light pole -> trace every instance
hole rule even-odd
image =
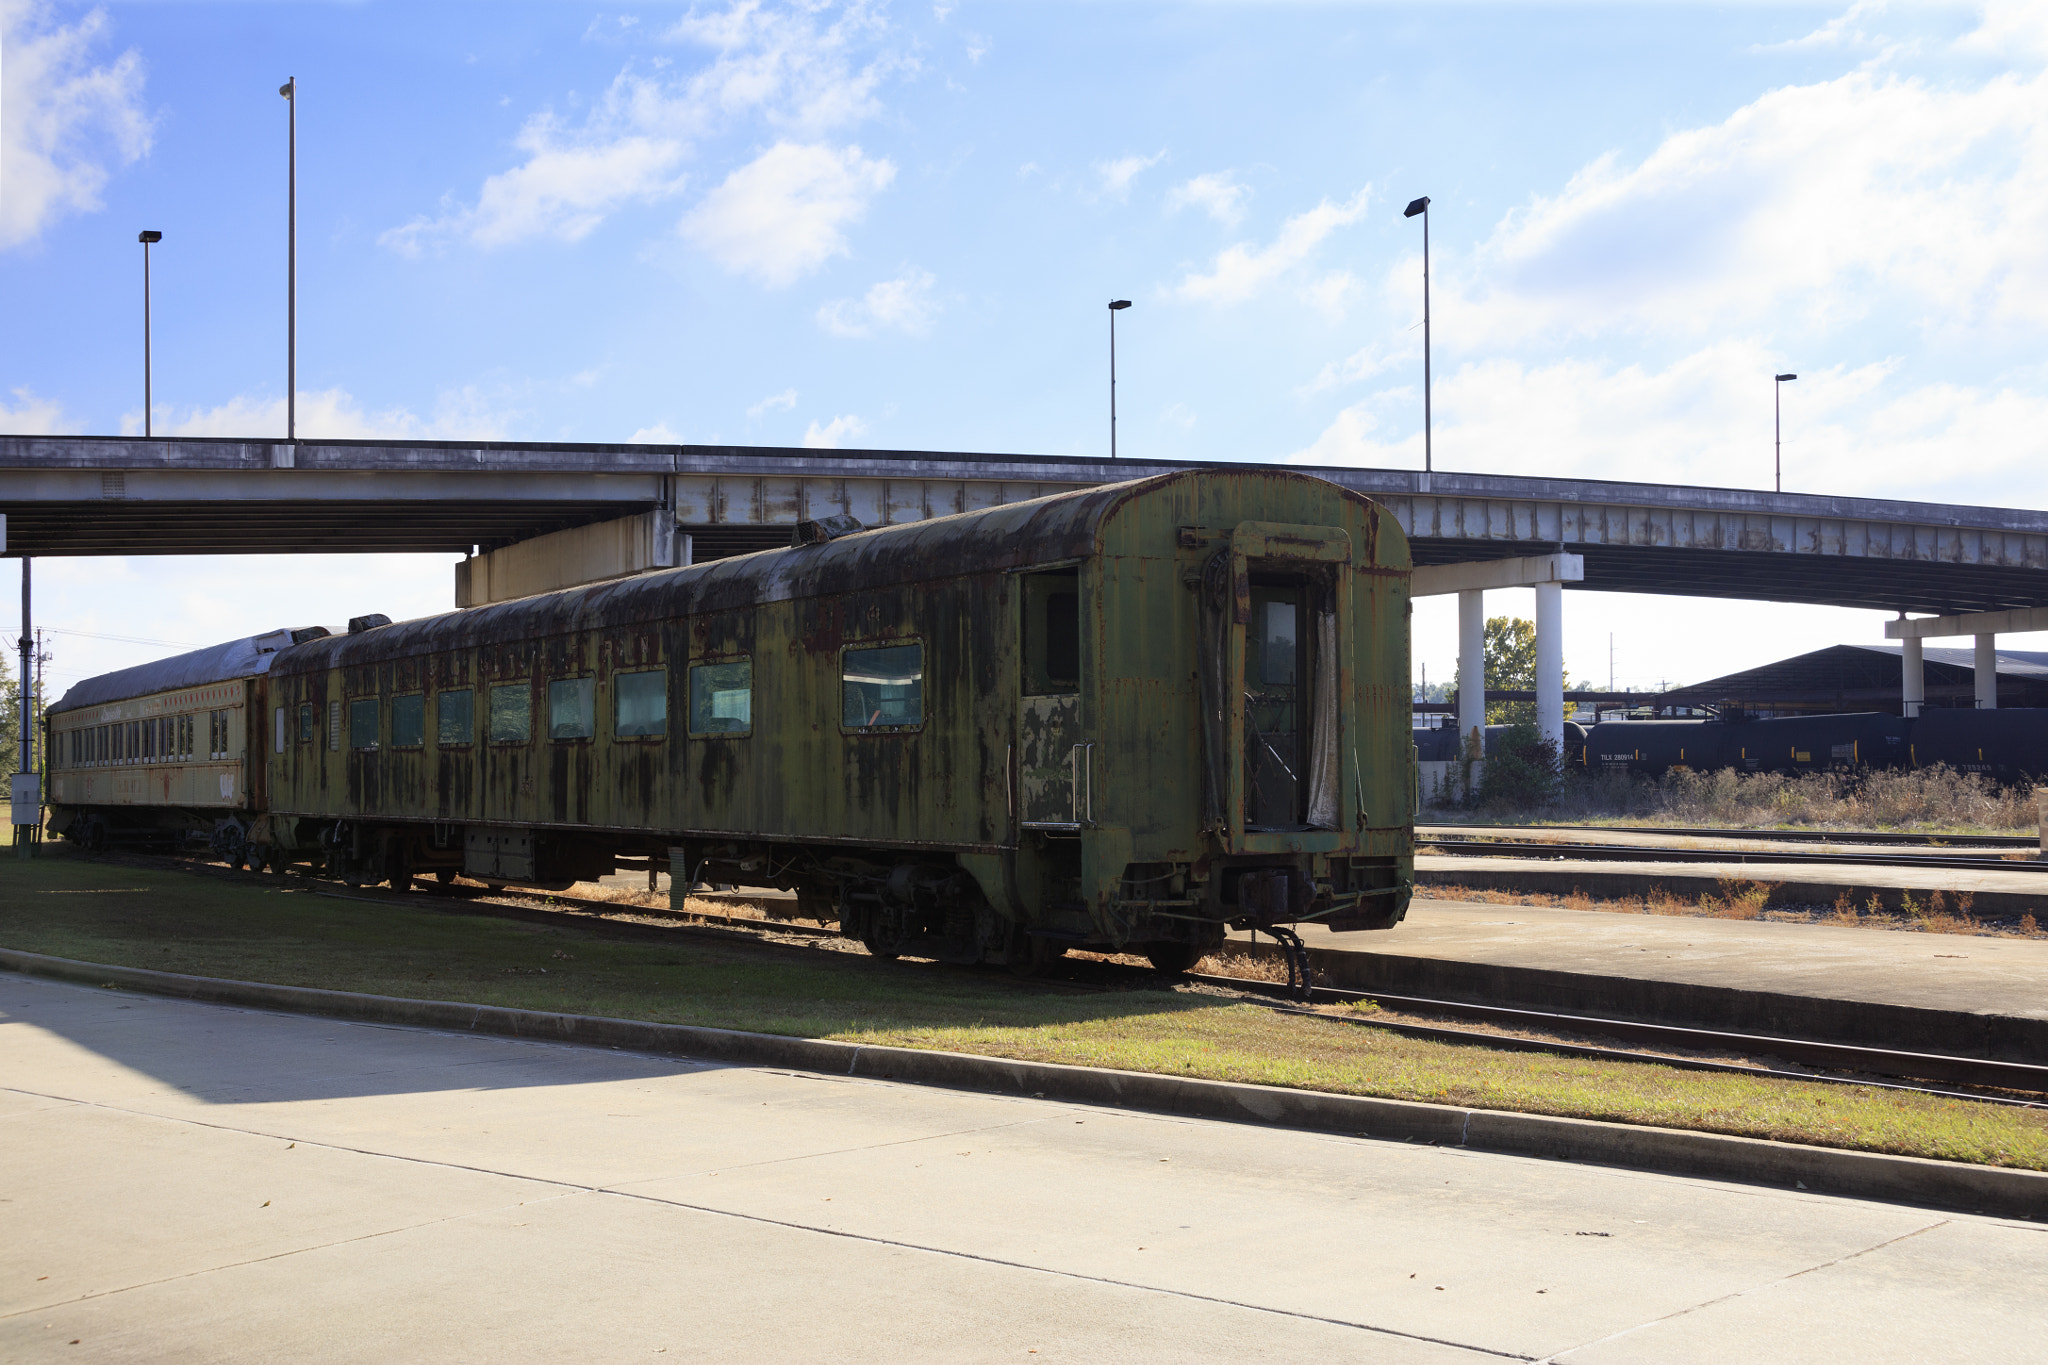
[[[1774,375],[1774,491],[1782,492],[1782,383],[1797,380],[1798,375],[1791,373]]]
[[[288,387],[287,395],[288,441],[295,441],[296,356],[295,352],[296,330],[296,80],[293,76],[279,88],[280,95],[287,100],[289,107],[288,162]]]
[[[144,319],[145,439],[152,436],[151,316],[150,246],[162,240],[161,231],[145,230],[139,233],[138,240],[144,247]]]
[[[1428,211],[1431,201],[1426,195],[1412,200],[1404,210],[1404,218],[1423,217],[1424,267],[1423,274],[1425,349],[1425,476],[1433,472],[1433,460],[1431,406],[1431,338],[1429,280],[1429,226]]]
[[[1116,380],[1115,357],[1115,314],[1132,306],[1131,300],[1113,300],[1108,303],[1110,330],[1110,426],[1111,444],[1110,457],[1113,461],[1117,458],[1116,439]]]

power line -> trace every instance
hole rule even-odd
[[[103,641],[192,649],[203,648],[203,646],[186,642],[87,632],[63,628],[45,627],[40,629],[53,633]],[[18,633],[18,627],[9,627],[5,629],[9,635]]]

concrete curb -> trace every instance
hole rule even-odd
[[[1263,1124],[1810,1190],[1821,1193],[2048,1221],[2048,1173],[1807,1146],[1758,1139],[1180,1077],[718,1029],[254,983],[76,961],[0,948],[0,967],[37,976],[194,1000],[374,1022],[667,1054],[1148,1111],[1176,1116]]]
[[[1640,977],[1627,977],[1362,949],[1317,948],[1309,953],[1318,984],[1344,989],[1638,1020],[1664,1024],[2036,1064],[2048,1057],[2048,1019],[1983,1012],[1967,1012]],[[1229,940],[1229,950],[1277,960],[1280,950],[1269,943]]]

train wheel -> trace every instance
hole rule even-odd
[[[1180,942],[1167,941],[1148,944],[1145,949],[1145,955],[1156,970],[1165,975],[1183,975],[1198,963],[1206,954],[1200,945]]]
[[[267,859],[265,850],[262,846],[252,844],[247,847],[246,856],[248,870],[253,873],[262,873],[265,869]]]
[[[874,957],[886,960],[894,960],[901,955],[901,947],[892,941],[885,941],[878,935],[872,933],[863,937],[862,941],[868,952]]]

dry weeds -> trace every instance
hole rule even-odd
[[[1908,829],[1965,832],[2031,832],[2039,826],[2031,787],[2006,787],[1981,776],[1938,766],[1926,769],[1793,774],[1674,770],[1656,779],[1620,773],[1571,773],[1558,800],[1536,809],[1479,809],[1474,816],[1490,820],[1588,821],[1605,819],[1716,827],[1808,827],[1881,830]]]

